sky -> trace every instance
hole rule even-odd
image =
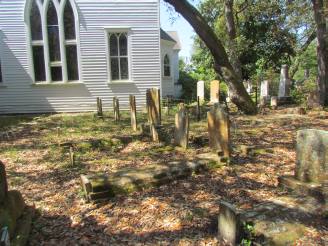
[[[180,57],[185,57],[190,58],[192,51],[193,40],[192,36],[195,35],[193,29],[189,24],[182,16],[178,16],[178,14],[177,13],[173,11],[173,13],[167,10],[167,5],[163,4],[163,0],[161,0],[161,27],[166,31],[177,31],[179,35],[181,41],[182,49],[180,52]],[[195,1],[191,1],[194,5],[198,3],[200,0],[193,0]],[[174,17],[174,21],[171,20],[172,16]]]

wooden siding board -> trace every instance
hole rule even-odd
[[[157,0],[76,0],[80,24],[81,80],[84,84],[72,85],[55,85],[49,86],[41,85],[33,86],[29,72],[29,61],[27,49],[27,35],[24,20],[24,14],[25,0],[1,0],[0,9],[0,27],[2,40],[0,44],[0,54],[4,62],[3,67],[6,88],[0,87],[0,114],[19,113],[66,112],[94,111],[96,107],[96,97],[103,98],[105,109],[110,109],[112,102],[114,96],[120,97],[120,104],[127,107],[129,102],[129,94],[134,94],[139,108],[144,106],[146,89],[152,87],[160,87],[161,80],[159,32],[159,4]],[[132,32],[131,37],[131,74],[133,83],[125,84],[108,84],[107,63],[105,36],[104,27],[115,27],[126,26],[131,28]]]

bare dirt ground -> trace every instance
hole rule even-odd
[[[1,138],[0,158],[6,165],[10,189],[20,190],[29,205],[34,205],[38,212],[34,222],[29,245],[225,245],[216,239],[218,206],[220,200],[228,201],[240,208],[249,208],[270,198],[287,193],[276,186],[278,175],[293,175],[295,164],[295,143],[297,130],[311,128],[328,130],[328,113],[323,111],[319,112],[311,112],[306,115],[287,115],[283,109],[263,115],[251,116],[231,116],[232,126],[231,130],[234,147],[243,144],[255,146],[260,150],[257,155],[248,157],[234,156],[234,165],[213,170],[159,187],[136,192],[127,197],[118,197],[100,204],[88,204],[84,201],[79,179],[80,173],[112,172],[122,167],[140,166],[152,163],[159,163],[181,158],[193,160],[197,154],[208,151],[206,144],[191,143],[191,148],[186,151],[169,146],[164,146],[152,143],[148,139],[139,136],[130,130],[128,114],[123,116],[124,121],[116,125],[111,117],[103,120],[93,118],[93,114],[69,114],[10,117],[1,117],[0,132],[5,133]],[[308,232],[306,236],[298,241],[294,245],[328,245],[328,224],[320,215],[307,223]],[[205,117],[201,123],[191,123],[191,139],[207,136]],[[73,145],[77,155],[77,166],[70,167],[67,145]],[[166,117],[165,125],[173,125],[173,117]],[[146,119],[143,114],[141,121]]]

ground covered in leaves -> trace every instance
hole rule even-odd
[[[149,138],[141,136],[130,129],[128,115],[123,113],[123,121],[115,124],[109,112],[103,121],[95,117],[93,113],[26,116],[9,116],[0,118],[0,158],[6,165],[10,189],[19,189],[29,205],[34,205],[37,210],[37,216],[34,222],[29,245],[224,245],[216,240],[218,207],[220,200],[228,201],[240,208],[250,208],[273,197],[287,193],[277,187],[277,176],[293,174],[295,164],[295,143],[297,130],[311,128],[328,130],[328,113],[323,111],[319,112],[310,112],[306,115],[286,114],[286,110],[280,110],[262,115],[250,116],[233,115],[231,130],[234,147],[242,144],[255,146],[258,151],[255,156],[244,157],[234,154],[232,166],[219,168],[159,187],[136,192],[128,197],[117,197],[107,202],[96,204],[88,204],[84,201],[79,179],[80,174],[101,173],[111,173],[123,167],[141,166],[156,163],[164,163],[171,160],[182,159],[193,160],[197,154],[207,152],[207,125],[204,113],[202,122],[191,121],[191,147],[186,151],[173,146],[151,143]],[[328,245],[328,226],[321,217],[307,223],[308,234],[297,242],[298,245]],[[69,146],[73,146],[76,156],[76,166],[71,166],[69,156]],[[171,116],[164,116],[164,124],[168,127],[173,126],[175,119]],[[146,115],[139,113],[138,117],[141,122],[145,122]]]

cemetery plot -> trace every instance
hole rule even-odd
[[[1,117],[0,126],[0,133],[12,132],[8,138],[1,139],[0,158],[6,165],[9,188],[20,190],[26,203],[36,207],[38,216],[34,220],[30,238],[30,245],[39,245],[41,241],[52,244],[117,245],[136,244],[153,245],[160,244],[173,245],[218,244],[217,233],[217,219],[220,212],[219,201],[227,201],[240,209],[252,211],[255,205],[273,199],[278,200],[293,193],[278,187],[278,177],[294,174],[296,163],[295,143],[297,130],[314,128],[327,131],[327,112],[310,111],[305,115],[285,113],[283,106],[265,115],[257,116],[242,116],[234,113],[229,116],[230,123],[231,165],[227,166],[218,165],[209,159],[204,162],[199,161],[199,155],[218,154],[210,150],[207,113],[211,108],[202,104],[199,122],[195,106],[186,105],[189,113],[189,140],[187,149],[174,145],[175,116],[179,108],[170,108],[170,115],[161,115],[161,122],[156,127],[167,140],[158,142],[152,139],[147,113],[137,111],[136,116],[139,125],[144,124],[144,134],[133,129],[130,111],[120,111],[120,121],[116,122],[112,108],[103,111],[103,119],[96,118],[93,113]],[[130,175],[137,170],[146,170],[153,166],[158,168],[174,161],[186,161],[204,163],[208,167],[208,171],[194,172],[189,170],[182,180],[171,179],[162,185],[153,187],[142,186],[127,195],[117,195],[105,202],[95,203],[86,203],[81,185],[80,176],[85,175],[92,184],[92,178],[104,174],[109,178],[125,169]],[[306,228],[296,243],[325,245],[324,239],[328,237],[324,217],[324,210],[316,209],[308,212],[322,215],[313,217],[302,224]],[[291,203],[295,203],[295,220],[299,218],[297,214],[301,211],[295,200],[279,204],[281,209],[287,208]],[[315,207],[304,204],[307,208]],[[107,187],[110,192],[110,182]]]

